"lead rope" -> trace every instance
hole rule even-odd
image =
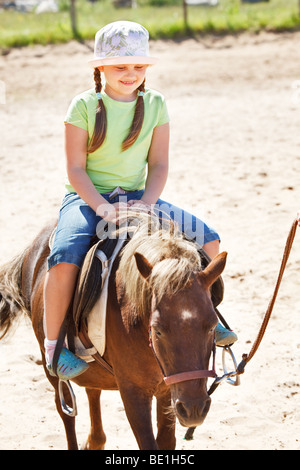
[[[238,366],[236,370],[236,375],[240,375],[244,373],[245,367],[248,362],[252,359],[256,352],[262,340],[272,313],[272,312],[283,276],[286,266],[291,250],[294,240],[298,224],[300,227],[300,211],[297,217],[294,221],[289,232],[287,239],[281,264],[276,284],[273,295],[266,311],[263,321],[256,339],[253,344],[251,349],[249,353],[242,355],[242,360]],[[192,440],[194,432],[197,427],[189,427],[184,437],[185,440]],[[211,395],[216,389],[221,382],[214,381],[208,391],[208,395]]]
[[[262,340],[272,313],[282,279],[291,250],[293,243],[299,219],[295,219],[292,225],[288,235],[280,268],[276,284],[273,295],[266,311],[263,321],[256,339],[253,344],[251,349],[249,353],[242,355],[242,360],[237,368],[237,375],[243,374],[246,364],[252,359],[256,352]]]

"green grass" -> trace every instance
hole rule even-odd
[[[77,10],[78,37],[82,39],[93,39],[96,31],[109,22],[121,19],[125,19],[140,22],[149,30],[152,39],[167,38],[171,39],[200,34],[211,33],[215,34],[238,33],[244,31],[257,32],[263,30],[273,31],[277,32],[300,29],[300,23],[299,4],[298,0],[270,0],[270,2],[254,4],[243,4],[238,0],[219,0],[219,6],[212,8],[194,7],[188,6],[188,21],[186,26],[183,17],[183,10],[181,0],[139,0],[138,7],[134,9],[116,9],[112,4],[111,0],[99,0],[93,4],[85,0],[77,0]],[[41,44],[65,42],[74,39],[68,9],[68,0],[62,0],[59,13],[46,13],[37,15],[33,12],[26,13],[4,10],[0,11],[0,48],[5,48],[35,44]]]

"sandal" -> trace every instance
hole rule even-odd
[[[216,334],[216,345],[219,346],[225,346],[230,345],[236,342],[238,338],[236,334],[231,330],[224,328],[219,322],[215,330]]]
[[[69,350],[67,348],[63,347],[60,354],[58,361],[57,368],[57,377],[62,380],[66,381],[72,379],[81,374],[87,370],[89,366],[86,362],[78,357]],[[52,368],[52,364],[46,364],[47,369],[52,376],[56,376]]]

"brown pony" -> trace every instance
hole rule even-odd
[[[213,372],[208,370],[209,362],[214,343],[214,329],[218,321],[210,296],[210,287],[220,275],[225,267],[226,253],[221,253],[203,271],[195,244],[186,240],[175,230],[157,229],[150,231],[141,224],[114,263],[109,283],[106,329],[106,347],[104,358],[113,368],[114,376],[95,362],[91,362],[88,370],[73,380],[77,385],[85,387],[89,402],[91,427],[84,449],[103,449],[106,440],[101,421],[100,396],[102,390],[119,390],[123,401],[126,414],[140,449],[175,449],[175,423],[176,417],[183,426],[198,426],[204,421],[209,409],[211,400],[207,392],[207,376],[213,376]],[[52,224],[43,229],[31,245],[19,256],[0,269],[0,330],[3,337],[9,329],[14,319],[22,311],[29,315],[41,350],[44,367],[43,288],[46,271],[46,259],[49,253],[49,238],[54,228]],[[62,412],[59,398],[58,379],[49,375],[45,368],[46,376],[55,389],[56,407],[64,423],[68,449],[77,449],[75,419]],[[153,396],[157,401],[157,437],[153,433],[151,411]],[[70,396],[66,395],[66,402],[71,405]]]

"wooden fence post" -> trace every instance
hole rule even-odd
[[[76,7],[76,3],[75,5],[76,0],[71,0],[70,7],[71,24],[73,35],[73,37],[77,38],[78,36],[77,24]]]
[[[187,7],[186,0],[183,0],[183,14],[184,24],[186,31],[188,28],[188,24],[187,11]],[[300,0],[299,1],[300,3]]]

